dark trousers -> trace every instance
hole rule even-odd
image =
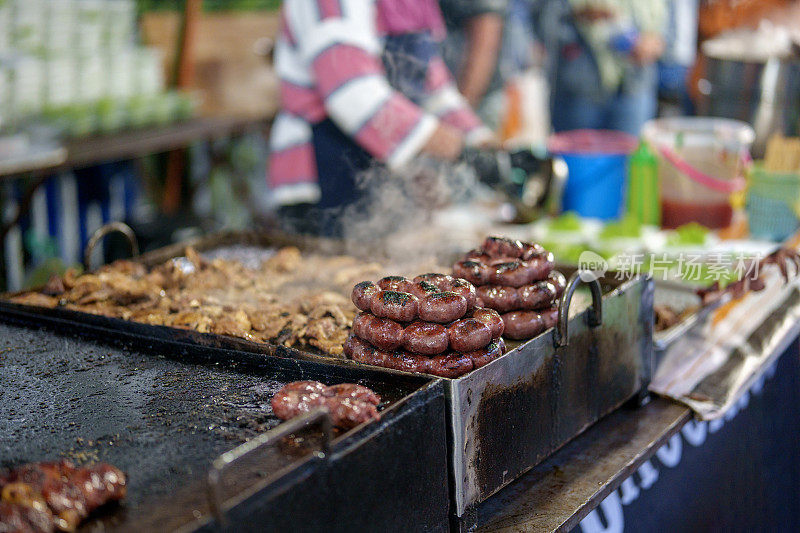
[[[313,143],[318,171],[318,182],[321,192],[321,198],[318,204],[302,204],[280,208],[279,215],[285,228],[293,232],[339,238],[343,236],[345,223],[349,220],[354,220],[361,210],[357,206],[367,202],[367,187],[375,185],[359,179],[360,175],[373,168],[380,172],[382,168],[368,153],[359,146],[334,123],[329,118],[312,126]]]
[[[318,178],[321,191],[321,197],[318,207],[324,210],[341,208],[354,203],[363,197],[363,191],[359,189],[356,179],[358,174],[376,164],[374,159],[362,148],[358,145],[335,124],[329,118],[312,126],[313,138],[313,143],[318,171]]]
[[[364,173],[372,168],[382,168],[377,161],[346,134],[329,118],[312,126],[314,148],[318,172],[318,181],[321,193],[316,215],[320,225],[319,235],[342,239],[347,231],[347,225],[358,220],[359,214],[365,212],[368,204],[369,188],[376,184],[367,182]]]

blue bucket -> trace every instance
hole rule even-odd
[[[568,177],[562,194],[562,211],[572,211],[582,216],[606,220],[619,218],[624,213],[628,156],[636,148],[637,138],[623,132],[598,130],[577,130],[555,134],[548,143],[551,153],[561,156],[568,167]]]

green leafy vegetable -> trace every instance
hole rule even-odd
[[[692,222],[679,227],[667,237],[667,244],[671,246],[704,245],[706,240],[709,230],[696,222]]]
[[[548,225],[548,229],[552,231],[563,231],[567,232],[572,231],[580,231],[582,227],[582,222],[580,216],[573,212],[566,212],[561,215],[551,220]]]
[[[607,223],[600,232],[599,237],[606,240],[620,238],[636,238],[641,237],[642,231],[642,224],[633,217],[631,216],[627,216],[618,221]]]

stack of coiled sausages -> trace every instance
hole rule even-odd
[[[504,337],[517,340],[529,339],[554,326],[558,315],[558,301],[567,283],[563,274],[554,270],[554,256],[541,246],[500,237],[488,237],[480,248],[467,253],[464,259],[454,265],[453,272],[456,277],[465,279],[477,287],[477,305],[495,310],[500,313],[505,327]]]
[[[376,283],[366,281],[355,285],[352,294],[353,303],[362,311],[354,320],[352,334],[344,346],[345,355],[360,362],[397,370],[426,373],[449,378],[458,377],[486,364],[503,354],[504,344],[501,338],[504,328],[503,321],[497,311],[476,307],[477,296],[475,287],[467,281],[442,274],[424,274],[411,279],[398,276],[385,277]]]

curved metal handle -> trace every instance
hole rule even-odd
[[[318,408],[294,418],[264,433],[217,457],[213,462],[207,478],[207,498],[212,513],[220,526],[227,527],[227,518],[222,507],[222,503],[219,491],[220,481],[223,473],[233,464],[259,449],[273,444],[279,439],[312,425],[319,424],[323,432],[323,439],[320,457],[325,457],[330,451],[330,443],[332,439],[332,423],[328,411],[322,408]]]
[[[596,327],[602,324],[602,289],[598,280],[590,272],[579,270],[572,275],[568,281],[560,301],[559,306],[558,320],[554,332],[554,343],[556,347],[563,347],[568,345],[568,330],[569,308],[573,294],[581,283],[587,284],[591,290],[592,298],[592,307],[588,310],[587,319],[590,327]]]
[[[102,226],[93,233],[86,246],[84,253],[84,266],[87,271],[91,271],[91,256],[98,243],[108,234],[116,232],[122,233],[127,239],[129,244],[132,258],[138,256],[140,252],[139,248],[138,241],[132,228],[123,222],[112,222]]]

